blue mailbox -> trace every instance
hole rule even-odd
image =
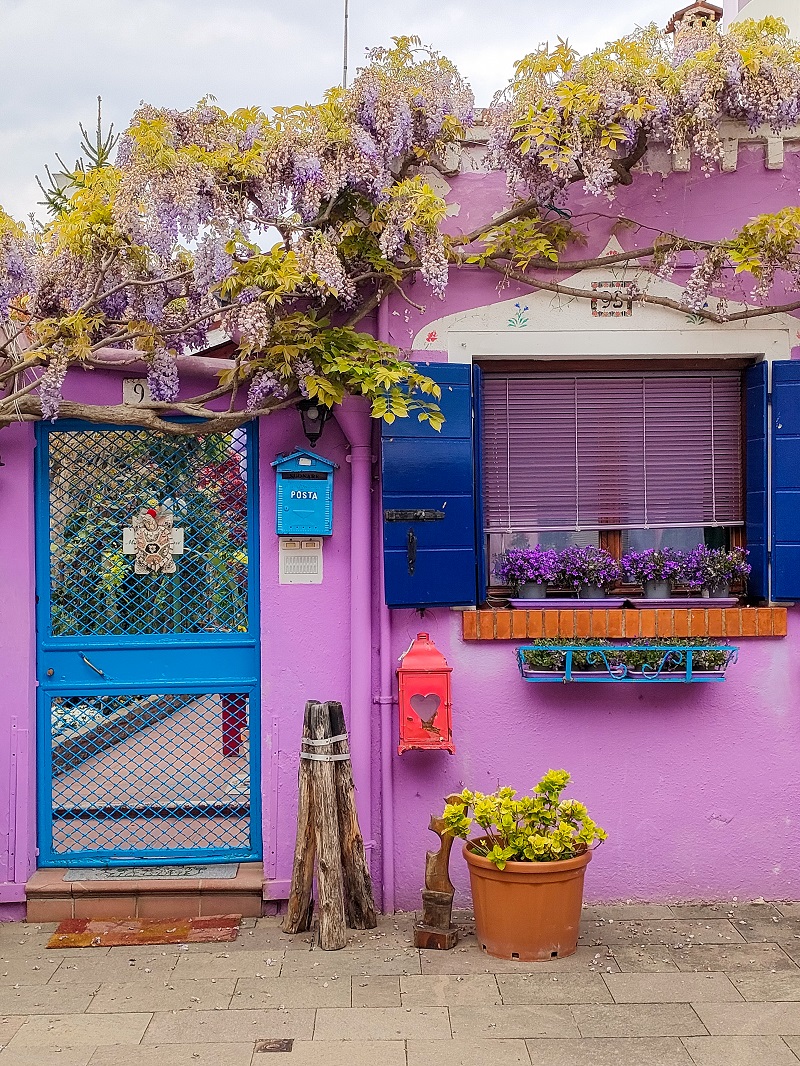
[[[276,470],[276,534],[281,535],[327,536],[332,534],[333,508],[333,471],[338,467],[334,462],[307,451],[298,450],[290,454],[280,456],[271,464]]]

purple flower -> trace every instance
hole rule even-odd
[[[148,385],[153,399],[159,402],[173,402],[178,398],[179,382],[177,363],[173,354],[165,349],[157,349],[153,354],[147,377]]]
[[[747,552],[744,548],[724,549],[709,549],[703,544],[698,544],[696,548],[686,556],[680,577],[690,588],[712,590],[731,584],[734,580],[747,577],[751,571],[751,567],[746,561]]]
[[[650,549],[640,552],[631,552],[622,557],[621,564],[622,572],[627,579],[633,583],[642,585],[648,581],[669,581],[676,580],[681,573],[684,562],[684,554],[669,548],[664,549]]]
[[[532,548],[511,548],[502,555],[495,566],[495,573],[504,583],[517,587],[528,582],[537,583],[546,583],[555,580],[558,570],[558,555],[556,551],[542,548],[537,545]]]
[[[616,559],[605,549],[591,546],[585,547],[574,546],[563,550],[559,555],[558,572],[558,582],[576,588],[589,587],[610,588],[620,579],[620,567]]]

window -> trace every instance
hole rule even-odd
[[[724,370],[707,372],[533,373],[483,373],[482,438],[485,531],[491,560],[516,542],[563,546],[562,542],[603,543],[618,555],[626,549],[664,545],[693,546],[700,541],[727,542],[727,531],[744,524],[742,456],[742,389],[740,372]]]

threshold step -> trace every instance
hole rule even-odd
[[[223,875],[215,874],[213,865],[193,865],[180,872],[180,867],[172,867],[160,878],[155,867],[105,869],[50,868],[37,870],[26,884],[27,922],[51,922],[74,918],[182,918],[236,913],[248,918],[261,916],[264,875],[262,862],[233,864],[217,867]],[[236,872],[230,877],[230,865],[236,866]]]

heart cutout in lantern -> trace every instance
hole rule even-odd
[[[424,694],[418,694],[411,695],[410,700],[411,707],[414,711],[423,722],[432,722],[441,704],[441,699],[439,695],[434,693]]]

